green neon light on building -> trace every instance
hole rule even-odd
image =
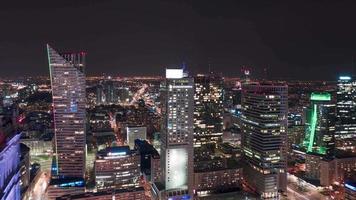
[[[315,104],[314,103],[311,117],[311,120],[309,130],[310,131],[309,134],[309,141],[308,145],[307,152],[312,152],[313,145],[315,136],[315,133],[317,121],[317,105]]]
[[[310,100],[315,101],[330,101],[331,99],[331,94],[329,93],[312,93],[310,99]]]

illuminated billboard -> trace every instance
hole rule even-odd
[[[184,69],[166,69],[166,78],[171,79],[179,79],[184,77],[183,70]]]
[[[166,188],[167,190],[172,189],[183,188],[187,188],[188,176],[188,167],[187,169],[188,163],[188,153],[186,149],[182,148],[177,148],[175,149],[169,149],[167,150],[166,159],[168,163],[165,164],[167,165]]]

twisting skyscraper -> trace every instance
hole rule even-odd
[[[193,199],[193,189],[193,111],[194,103],[193,99],[194,91],[194,82],[192,78],[187,78],[184,74],[182,69],[166,69],[166,80],[163,85],[161,92],[163,105],[162,106],[163,122],[161,140],[161,161],[162,175],[161,183],[154,183],[154,189],[157,199],[168,199],[172,200]]]
[[[59,178],[73,177],[78,178],[84,178],[85,170],[85,96],[85,76],[84,72],[85,58],[85,53],[78,53],[60,54],[48,45],[47,46],[50,73],[53,101],[53,108],[55,135],[55,142],[56,164],[57,174]]]
[[[244,170],[244,175],[249,185],[253,187],[263,198],[274,198],[278,197],[278,191],[286,191],[286,166],[286,143],[287,123],[288,91],[287,85],[279,83],[273,83],[263,82],[261,83],[254,83],[244,84],[242,88],[242,113],[241,118],[242,122],[243,140],[242,144],[246,162],[246,166]]]

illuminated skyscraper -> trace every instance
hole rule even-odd
[[[84,72],[85,58],[85,53],[73,53],[61,55],[48,45],[47,46],[53,101],[54,126],[55,130],[55,144],[56,162],[57,174],[59,178],[73,177],[78,178],[84,178],[85,170],[85,101],[85,76]]]
[[[199,147],[204,144],[213,143],[217,143],[221,138],[223,130],[223,93],[223,81],[222,77],[214,74],[207,75],[197,75],[194,79],[195,86],[194,103],[194,147]]]
[[[246,166],[244,170],[244,175],[249,185],[255,189],[260,194],[262,198],[270,198],[275,199],[278,195],[278,191],[286,191],[287,180],[286,179],[286,171],[287,167],[286,160],[286,143],[287,123],[288,89],[287,85],[280,83],[271,83],[264,82],[260,83],[250,83],[242,85],[242,113],[241,117],[242,123],[242,142]]]
[[[338,83],[337,98],[336,113],[337,117],[335,139],[336,137],[336,144],[337,148],[346,150],[350,150],[356,152],[356,80],[354,80],[349,76],[340,76]]]
[[[155,182],[154,189],[156,192],[157,199],[170,199],[174,200],[183,199],[193,199],[193,109],[194,103],[193,99],[194,93],[194,82],[192,78],[187,78],[184,74],[182,69],[166,69],[166,80],[161,92],[163,105],[162,107],[163,121],[161,139],[161,156],[162,180],[161,184]]]
[[[310,98],[311,104],[307,111],[306,122],[307,127],[305,137],[303,144],[307,152],[316,153],[322,155],[332,155],[335,145],[334,135],[335,133],[335,104],[331,102],[331,93],[312,93]]]

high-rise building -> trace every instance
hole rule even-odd
[[[331,93],[312,93],[310,98],[311,102],[310,107],[306,111],[306,131],[305,138],[303,142],[303,145],[308,153],[316,153],[322,155],[332,155],[335,145],[334,135],[335,133],[335,104],[331,102]]]
[[[346,150],[350,150],[356,153],[356,80],[349,76],[340,76],[338,82],[337,98],[336,111],[337,118],[336,125],[336,131],[335,136],[337,149],[338,148]]]
[[[223,132],[223,81],[222,77],[212,73],[207,75],[197,75],[194,79],[195,88],[194,101],[194,147],[199,147],[202,145],[210,143],[216,143],[221,139]]]
[[[163,105],[162,108],[163,120],[161,138],[161,153],[162,183],[155,183],[153,186],[154,193],[156,199],[193,199],[193,132],[194,82],[192,78],[189,78],[184,74],[183,69],[166,69],[166,78],[161,91]]]
[[[271,83],[267,82],[255,83],[250,82],[242,86],[242,113],[241,117],[242,127],[242,145],[244,153],[244,157],[246,164],[244,171],[244,175],[249,185],[255,189],[261,196],[261,198],[277,198],[279,191],[286,191],[287,180],[286,175],[287,166],[286,161],[286,151],[287,139],[286,141],[287,128],[288,86],[283,83]]]
[[[84,72],[85,60],[85,52],[78,53],[60,54],[47,44],[52,92],[53,102],[53,110],[55,134],[55,148],[56,162],[57,174],[59,178],[73,177],[78,178],[84,178],[85,170],[85,143],[85,106],[86,102],[85,89],[85,76]]]

